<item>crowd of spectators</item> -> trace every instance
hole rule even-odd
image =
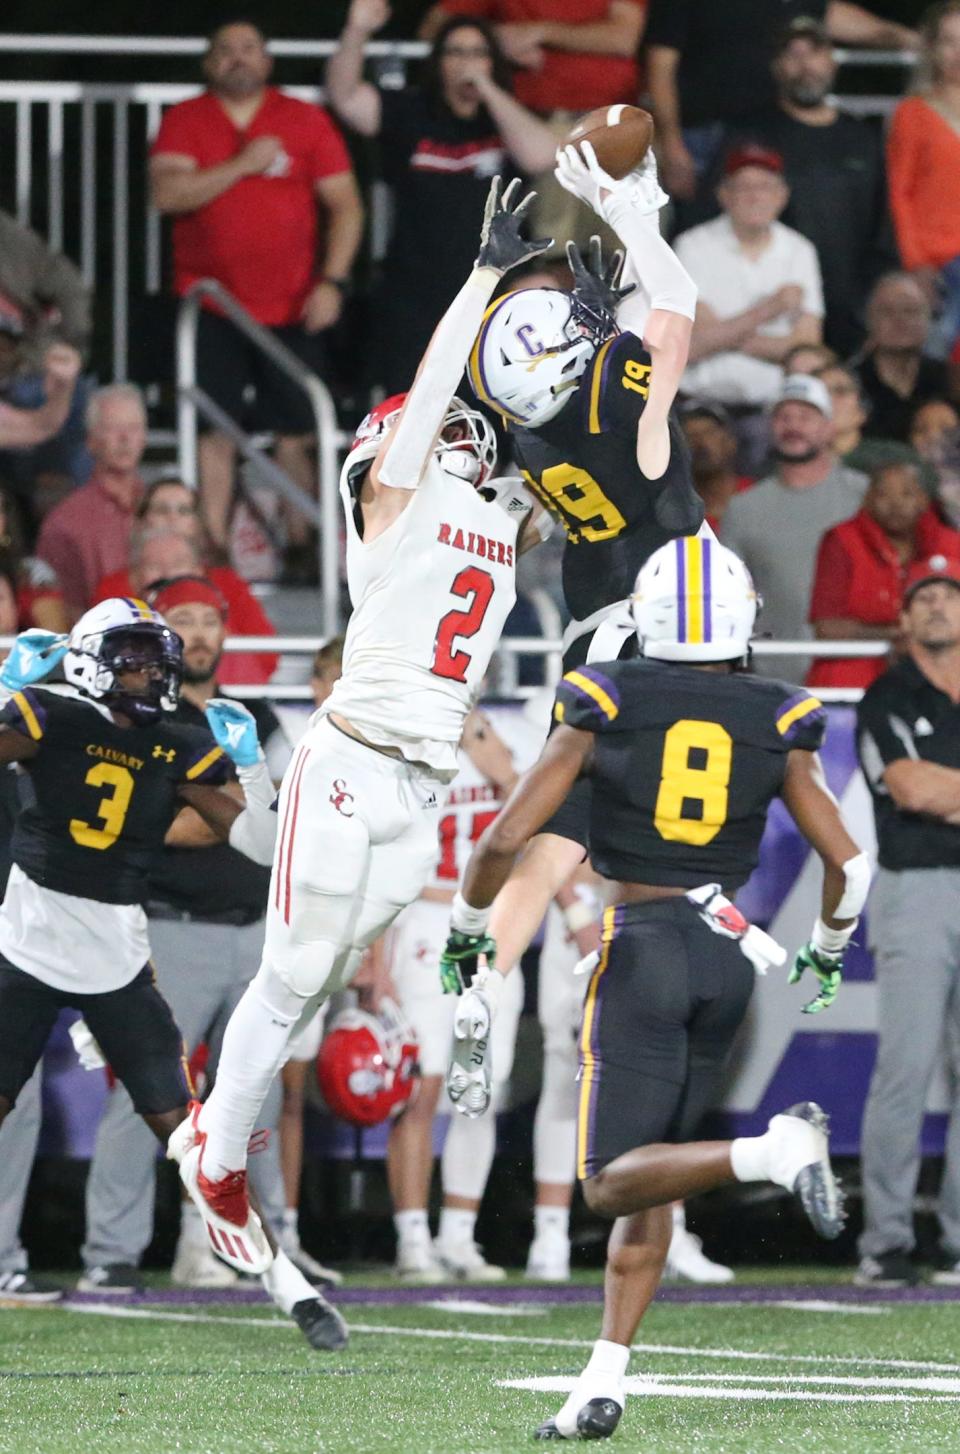
[[[896,608],[909,562],[935,538],[950,556],[960,507],[960,191],[960,0],[931,5],[915,31],[841,0],[784,0],[773,15],[761,0],[589,0],[442,0],[425,9],[418,33],[431,50],[400,87],[368,68],[367,44],[391,19],[389,0],[352,0],[325,74],[326,108],[293,98],[274,85],[267,38],[249,21],[226,22],[213,33],[203,64],[204,91],[166,111],[148,161],[153,204],[170,220],[173,295],[181,298],[202,276],[216,279],[265,328],[336,390],[331,333],[367,318],[349,344],[359,359],[360,409],[373,392],[407,387],[431,330],[470,265],[490,176],[505,169],[530,177],[540,193],[535,228],[558,238],[551,276],[564,282],[560,243],[594,231],[596,220],[552,183],[553,150],[577,113],[606,103],[647,102],[655,114],[661,175],[674,201],[663,222],[700,293],[682,402],[697,482],[721,538],[744,553],[766,596],[765,630],[780,638],[838,637],[832,622],[850,622],[852,636],[895,637]],[[145,590],[154,572],[207,571],[228,603],[230,630],[264,633],[268,624],[228,558],[238,462],[234,440],[216,426],[201,434],[198,494],[172,481],[150,491],[142,467],[147,411],[133,385],[97,390],[81,370],[90,340],[92,300],[77,268],[10,217],[0,214],[0,472],[19,619],[73,619],[106,590]],[[307,495],[315,491],[313,421],[299,392],[209,299],[200,313],[197,382],[214,403],[246,428],[272,433],[276,461]],[[916,50],[907,93],[883,122],[849,113],[837,99],[837,43]],[[370,267],[360,265],[364,210],[353,162],[361,155],[386,185],[392,204]],[[310,579],[317,543],[308,516],[284,504],[287,579]],[[872,599],[861,622],[851,541],[884,557],[890,601]],[[819,682],[862,685],[862,660],[817,667]],[[808,662],[764,657],[760,669],[796,675]],[[914,520],[885,534],[891,494]],[[264,680],[275,660],[248,658],[248,680]],[[921,490],[923,510],[908,510],[900,497]],[[354,288],[365,293],[366,311],[347,308]]]

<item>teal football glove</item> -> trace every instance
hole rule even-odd
[[[211,732],[219,746],[238,768],[254,767],[262,758],[255,719],[250,711],[240,702],[226,699],[211,699],[207,704],[205,713]]]
[[[798,983],[807,969],[811,970],[820,983],[820,991],[815,998],[803,1006],[803,1014],[814,1014],[830,1007],[836,998],[842,981],[843,955],[829,955],[816,948],[811,941],[798,951],[788,977],[788,983],[792,985]]]
[[[470,988],[479,968],[479,957],[485,955],[488,968],[493,969],[496,949],[495,941],[488,934],[474,935],[451,929],[439,963],[442,992],[459,994]]]
[[[0,684],[10,692],[15,692],[44,679],[62,660],[68,648],[67,636],[36,628],[19,633],[0,671]]]

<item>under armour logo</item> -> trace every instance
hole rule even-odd
[[[347,802],[352,804],[355,800],[353,796],[347,789],[344,780],[336,779],[332,785],[334,790],[329,799],[330,802],[341,815],[349,818],[353,816],[353,811],[347,811],[343,805]]]
[[[165,749],[159,745],[154,745],[152,757],[158,759],[162,759],[169,763],[173,761],[176,754],[175,749]]]

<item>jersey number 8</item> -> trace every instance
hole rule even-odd
[[[86,784],[93,787],[109,786],[113,793],[102,798],[97,808],[97,816],[103,820],[103,827],[95,827],[79,819],[71,819],[69,829],[72,837],[79,845],[100,850],[108,849],[116,842],[122,831],[134,787],[134,779],[128,768],[100,762],[89,770],[85,778]]]
[[[663,839],[702,847],[710,843],[723,827],[728,812],[728,790],[732,767],[732,739],[724,727],[715,722],[682,718],[665,733],[660,782],[655,808],[654,824]]]

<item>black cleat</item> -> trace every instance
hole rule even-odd
[[[347,1327],[339,1312],[322,1297],[318,1297],[299,1300],[292,1308],[291,1315],[312,1348],[319,1351],[337,1351],[346,1346],[349,1337]]]
[[[615,1400],[603,1398],[595,1398],[586,1403],[577,1415],[577,1438],[584,1440],[593,1440],[610,1437],[615,1431],[622,1415],[623,1409]],[[536,1430],[534,1437],[538,1440],[553,1440],[566,1438],[557,1427],[555,1418],[551,1417]]]
[[[831,1167],[829,1155],[829,1120],[825,1112],[815,1103],[808,1101],[794,1105],[781,1114],[805,1121],[813,1131],[813,1156],[809,1164],[803,1167],[798,1174],[794,1188],[804,1211],[817,1233],[824,1239],[833,1240],[840,1236],[846,1220],[843,1193]]]
[[[621,1406],[611,1399],[597,1398],[588,1402],[579,1412],[577,1418],[577,1425],[580,1439],[598,1439],[610,1437],[616,1430],[623,1411]]]

